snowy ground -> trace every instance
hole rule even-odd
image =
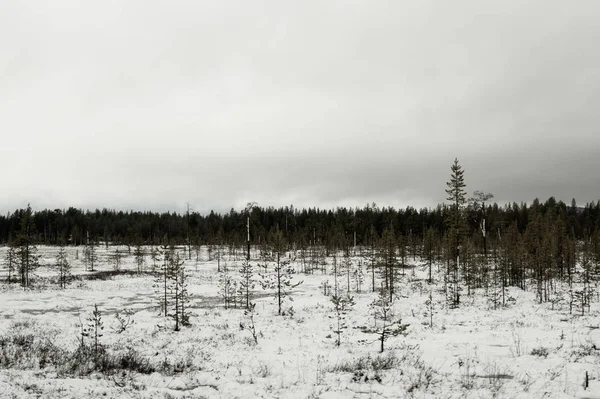
[[[248,319],[240,309],[224,309],[218,298],[217,261],[209,262],[204,248],[199,261],[189,261],[192,325],[179,332],[172,332],[172,321],[159,317],[158,300],[152,275],[121,275],[105,280],[79,280],[63,291],[44,279],[54,272],[44,266],[38,271],[37,288],[25,291],[16,285],[0,287],[0,345],[4,351],[7,338],[30,333],[35,337],[34,343],[49,341],[57,347],[73,351],[78,345],[81,325],[97,304],[105,324],[101,343],[112,352],[135,350],[159,370],[149,374],[123,372],[107,374],[95,372],[85,376],[72,375],[34,360],[9,367],[0,362],[0,391],[5,398],[94,398],[98,397],[123,398],[413,398],[600,398],[600,304],[593,302],[589,316],[570,316],[567,305],[536,304],[534,293],[511,288],[509,294],[517,301],[508,308],[493,310],[480,291],[472,297],[464,296],[462,307],[452,310],[446,309],[441,285],[430,286],[425,282],[426,269],[419,261],[398,283],[398,298],[394,305],[403,322],[409,324],[408,335],[390,338],[382,355],[375,335],[362,332],[360,326],[372,327],[374,323],[369,306],[377,294],[371,293],[368,274],[361,293],[353,293],[357,305],[348,316],[349,328],[343,332],[341,346],[335,346],[333,305],[320,287],[324,280],[334,283],[331,274],[296,274],[293,279],[305,281],[293,291],[294,316],[277,316],[277,303],[257,286],[255,323],[259,333],[258,344],[254,345],[247,327]],[[117,324],[114,313],[132,310],[134,323],[121,333],[112,330]],[[81,263],[82,249],[68,248],[76,274],[86,274]],[[52,264],[56,248],[40,248],[43,264]],[[431,288],[435,305],[432,329],[426,304]],[[124,268],[135,269],[133,255],[125,257]],[[584,391],[582,387],[586,370],[590,379],[590,387]],[[100,270],[109,270],[102,248]],[[230,259],[226,264],[232,269],[241,264]],[[6,249],[0,248],[2,260]]]

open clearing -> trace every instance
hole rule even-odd
[[[594,301],[588,314],[581,316],[569,314],[568,303],[537,304],[534,293],[510,288],[507,294],[515,300],[507,307],[494,310],[481,289],[471,296],[463,295],[459,309],[446,309],[442,283],[427,285],[425,265],[417,259],[399,278],[394,306],[403,323],[409,324],[407,334],[389,338],[381,355],[377,335],[361,331],[375,324],[370,305],[378,294],[371,292],[370,275],[366,275],[361,294],[352,291],[356,304],[347,317],[348,328],[342,332],[340,347],[335,345],[335,315],[330,297],[323,295],[322,282],[334,283],[330,265],[327,273],[295,274],[294,280],[304,282],[291,292],[293,315],[278,316],[273,292],[255,287],[253,300],[256,304],[255,324],[258,334],[258,344],[254,344],[248,328],[248,318],[241,309],[225,309],[219,295],[219,277],[216,260],[209,263],[206,248],[202,249],[199,260],[188,260],[191,326],[174,333],[172,320],[160,316],[159,299],[152,274],[123,273],[103,279],[83,278],[88,275],[76,254],[81,248],[67,248],[78,279],[62,291],[50,279],[56,247],[40,247],[43,266],[37,272],[36,288],[26,291],[16,285],[2,285],[0,295],[0,329],[3,362],[10,354],[7,342],[17,342],[17,338],[31,334],[34,339],[23,347],[49,342],[59,350],[74,351],[79,345],[81,328],[97,303],[104,325],[100,341],[109,353],[134,351],[152,367],[152,372],[144,373],[125,370],[112,373],[92,372],[86,375],[74,375],[55,365],[43,364],[35,356],[10,365],[0,362],[0,390],[5,398],[253,398],[543,398],[600,397],[600,305]],[[118,334],[115,313],[130,310],[133,323]],[[236,277],[241,260],[230,259],[225,262],[230,274]],[[434,304],[433,328],[430,324],[427,301],[431,292]],[[122,270],[135,270],[133,256],[126,255]],[[106,250],[99,247],[100,260],[99,270],[110,270],[109,264],[102,260]],[[587,371],[590,387],[584,391],[583,383]],[[340,289],[346,291],[345,279],[340,277]]]

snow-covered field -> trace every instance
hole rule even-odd
[[[240,309],[225,309],[219,298],[217,261],[208,262],[204,247],[199,260],[187,261],[191,299],[191,326],[174,333],[172,320],[159,316],[159,297],[150,274],[122,274],[104,280],[78,279],[63,291],[45,278],[55,273],[47,267],[40,267],[35,289],[24,290],[15,284],[0,286],[0,396],[4,398],[335,398],[600,398],[600,305],[595,301],[585,316],[570,315],[568,304],[537,304],[533,293],[510,287],[509,294],[516,300],[509,307],[493,310],[483,292],[477,291],[471,298],[464,295],[460,309],[446,309],[442,283],[431,286],[426,283],[426,267],[418,261],[397,282],[396,312],[408,326],[407,335],[388,338],[384,354],[380,354],[376,334],[362,332],[362,327],[371,327],[375,324],[370,305],[378,294],[370,292],[370,275],[366,275],[361,293],[353,293],[356,304],[347,317],[348,328],[343,331],[339,348],[335,343],[335,315],[330,297],[324,295],[320,284],[327,280],[333,285],[332,273],[294,274],[294,280],[304,282],[292,291],[294,315],[278,316],[276,299],[257,285],[255,289],[257,345],[248,329],[248,316]],[[7,365],[7,359],[20,358],[14,351],[16,341],[22,350],[45,347],[74,352],[79,344],[81,327],[92,312],[95,303],[99,307],[104,325],[100,341],[109,353],[134,353],[151,367],[151,372],[116,371],[109,373],[94,372],[83,376],[39,359],[42,350],[32,351],[35,355]],[[75,275],[83,275],[82,248],[68,248]],[[133,323],[119,334],[115,314],[131,310]],[[41,247],[42,265],[52,265],[57,248]],[[427,302],[431,292],[434,304],[433,328],[430,324]],[[105,249],[100,248],[100,270],[112,270],[105,260]],[[241,262],[229,260],[225,263],[234,277]],[[133,254],[124,259],[123,269],[135,269]],[[582,389],[586,371],[589,377],[589,389]],[[345,291],[345,280],[341,277],[340,285]],[[0,248],[1,260],[7,248]]]

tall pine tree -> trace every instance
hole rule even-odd
[[[466,195],[464,177],[464,171],[459,163],[458,159],[455,158],[453,165],[451,167],[451,174],[450,179],[447,183],[447,190],[446,188],[447,199],[450,203],[448,210],[446,222],[449,235],[453,240],[450,247],[451,263],[452,267],[449,271],[452,291],[451,305],[458,306],[460,302],[460,298],[458,284],[459,279],[458,274],[459,268],[461,243],[466,231],[466,222],[464,212],[466,201]]]

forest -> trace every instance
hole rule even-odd
[[[395,209],[391,207],[379,207],[375,203],[352,209],[340,207],[328,210],[319,208],[297,209],[293,205],[279,208],[254,206],[244,210],[231,209],[229,213],[222,214],[211,211],[207,216],[193,211],[187,214],[106,210],[84,210],[73,208],[35,211],[30,208],[18,209],[0,217],[0,243],[8,244],[20,231],[23,218],[31,218],[32,236],[39,245],[56,245],[62,242],[78,246],[87,242],[109,242],[121,245],[148,244],[160,244],[166,239],[177,244],[194,243],[208,244],[220,242],[240,245],[245,244],[247,217],[250,216],[251,234],[251,245],[260,245],[274,230],[281,230],[290,242],[307,243],[315,242],[332,247],[342,248],[347,240],[353,245],[369,245],[374,238],[380,237],[386,228],[392,228],[396,237],[404,237],[408,240],[422,240],[429,230],[433,230],[438,237],[443,237],[447,232],[448,204],[441,204],[434,208],[415,209],[409,206],[404,209]],[[592,237],[600,228],[600,201],[578,206],[574,198],[569,205],[552,197],[543,202],[536,198],[530,203],[513,203],[502,206],[482,201],[486,194],[475,192],[465,205],[464,214],[469,236],[481,234],[482,220],[486,220],[485,229],[489,240],[496,240],[514,227],[519,234],[525,233],[532,223],[541,217],[547,227],[573,239],[579,240]]]

